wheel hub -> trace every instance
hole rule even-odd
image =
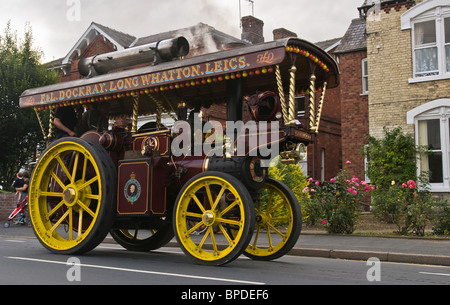
[[[264,225],[269,222],[270,222],[271,218],[271,216],[270,214],[262,213],[258,213],[256,216],[256,222],[260,225]]]
[[[203,214],[202,219],[205,224],[205,225],[210,226],[214,223],[215,219],[215,217],[214,213],[210,211],[207,211]]]
[[[64,190],[63,194],[63,198],[64,200],[69,206],[74,204],[76,201],[77,194],[75,189],[74,188],[69,186],[69,187]]]

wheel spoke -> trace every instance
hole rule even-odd
[[[46,216],[49,218],[64,204],[64,201],[63,200],[61,201],[49,212],[48,212]]]
[[[188,230],[186,234],[189,235],[196,230],[201,226],[205,224],[201,221],[202,222],[199,222],[189,230]]]
[[[69,240],[73,240],[73,209],[71,208],[69,208],[69,216],[68,214],[69,222]]]
[[[193,198],[197,205],[199,207],[203,214],[205,211],[205,210],[202,204],[194,193],[193,195],[192,193],[191,197]]]
[[[60,187],[64,189],[65,187],[64,183],[58,178],[60,177],[56,177],[58,176],[52,171],[51,173],[51,177],[57,182]]]
[[[213,247],[215,253],[216,253],[220,252],[218,251],[216,242],[214,234],[213,227],[211,226],[207,228],[210,233],[211,239]]]
[[[205,187],[207,195],[207,196],[210,204],[211,210],[214,203],[212,198],[211,189],[210,191],[210,186],[209,184],[205,184]]]
[[[224,191],[225,193],[226,187],[227,186],[223,185],[216,198],[215,203],[214,201],[212,208],[211,206],[211,210],[216,210],[218,204],[223,195]]]
[[[277,205],[267,213],[272,213],[280,208],[280,207],[285,205],[287,203],[283,200],[280,204]]]
[[[71,209],[70,207],[62,216],[53,226],[50,230],[49,229],[47,233],[50,237],[52,235],[54,231],[62,222],[70,213]]]
[[[58,154],[56,157],[55,155],[55,158],[61,167],[61,168],[64,172],[69,180],[72,181],[72,178],[66,166]]]
[[[85,181],[87,166],[88,159],[85,155],[84,160],[82,171],[82,175],[81,177],[83,178],[81,178],[83,182]]]
[[[233,241],[221,223],[218,226],[223,235],[227,240],[230,246],[231,245],[233,244]]]
[[[210,233],[209,229],[208,231],[207,229],[206,232],[203,237],[201,241],[198,246],[199,249],[202,249],[205,242],[207,238]]]
[[[239,226],[241,223],[240,221],[236,220],[227,219],[223,218],[216,218],[217,222],[230,224]]]
[[[270,191],[269,197],[268,201],[266,205],[266,211],[269,211],[270,210],[270,206],[273,198],[273,191]]]
[[[51,197],[57,197],[61,198],[63,197],[63,193],[55,192],[39,191],[38,194],[38,196]]]
[[[79,153],[74,153],[75,155],[75,157],[73,165],[72,173],[71,180],[70,178],[71,183],[74,183],[75,182],[76,172],[78,167]]]
[[[95,218],[95,213],[90,209],[82,202],[79,200],[78,199],[77,203],[79,206],[91,216],[94,218]],[[80,213],[81,215],[81,212]]]
[[[232,203],[220,213],[220,217],[222,217],[223,216],[235,206],[240,202],[237,199]]]
[[[195,213],[191,212],[186,212],[185,215],[191,217],[202,219],[202,215],[200,214]]]
[[[268,248],[271,249],[273,248],[271,235],[270,232],[269,225],[267,225],[266,228],[267,237],[269,245]]]
[[[100,198],[100,196],[99,195],[91,194],[86,194],[85,197],[87,199],[92,199],[99,200]]]
[[[98,177],[96,176],[94,177],[88,181],[84,183],[80,186],[79,185],[78,189],[81,190],[86,187],[95,182],[98,180]]]
[[[83,218],[83,213],[79,213],[78,226],[78,236],[79,238],[82,234],[82,230]]]
[[[257,228],[255,234],[255,238],[253,244],[253,248],[256,249],[260,231],[261,226],[257,225]]]
[[[282,237],[283,239],[286,238],[286,235],[281,232],[275,227],[272,224],[268,223],[267,225],[267,229],[268,233],[270,228],[271,229],[276,233]]]

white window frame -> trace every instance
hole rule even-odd
[[[413,67],[412,68],[413,75],[408,81],[412,83],[445,79],[450,79],[450,71],[447,71],[446,66],[446,51],[444,19],[446,18],[450,18],[450,5],[448,0],[429,0],[424,2],[423,2],[404,13],[401,18],[401,29],[403,30],[410,29],[411,31]],[[436,41],[438,61],[438,66],[437,75],[423,76],[416,76],[417,73],[416,68],[416,56],[415,35],[414,30],[415,24],[435,20],[436,32]]]
[[[361,62],[362,68],[362,95],[366,95],[369,93],[368,80],[368,60],[366,57],[364,60],[363,58]],[[365,67],[367,64],[367,69],[365,69]]]
[[[438,119],[440,120],[440,134],[442,157],[442,165],[443,183],[429,183],[432,192],[450,192],[450,132],[449,128],[450,122],[450,99],[440,99],[429,102],[413,109],[407,112],[407,124],[414,124],[416,145],[419,145],[419,121]],[[420,159],[417,163],[418,167],[418,176],[423,171]]]

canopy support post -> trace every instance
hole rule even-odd
[[[279,65],[276,65],[276,78],[279,94],[280,101],[282,109],[282,113],[285,124],[287,124],[289,120],[288,112],[286,104],[284,92],[281,75],[280,69]]]
[[[322,113],[324,101],[327,86],[327,82],[324,82],[323,89],[322,87],[322,92],[318,108],[317,113],[315,125],[313,129],[313,132],[314,130],[317,134],[319,131],[319,127]]]
[[[131,133],[134,134],[137,132],[137,124],[139,112],[138,113],[139,105],[139,97],[140,96],[137,95],[133,96],[133,105],[132,122],[132,126]]]
[[[43,136],[43,137],[46,142],[47,138],[46,133],[40,116],[39,112],[35,107],[34,109],[39,123]]]
[[[55,115],[55,110],[53,109],[50,110],[49,121],[49,132],[47,138],[47,139],[51,139],[54,138],[54,134],[55,130],[54,127],[53,122]]]

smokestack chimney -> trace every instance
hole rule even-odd
[[[252,16],[246,16],[241,18],[242,26],[242,30],[241,39],[245,41],[252,43],[250,44],[255,44],[264,42],[264,37],[263,32],[264,22]]]
[[[280,28],[273,30],[273,39],[276,40],[280,39],[293,37],[297,37],[297,34],[288,30],[284,28]]]

